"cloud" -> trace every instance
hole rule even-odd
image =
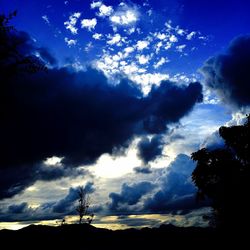
[[[204,65],[201,69],[202,74],[204,75],[205,81],[206,86],[212,91],[214,91],[223,102],[233,107],[239,108],[249,106],[250,104],[250,94],[249,96],[250,88],[250,76],[249,72],[250,64],[250,35],[237,38],[232,41],[228,49],[225,53],[211,58],[206,61]]]
[[[172,43],[174,43],[178,42],[178,38],[173,34],[169,37],[169,41]]]
[[[81,15],[81,13],[80,12],[77,12],[73,13],[70,17],[69,15],[69,20],[64,22],[65,28],[69,30],[70,30],[70,32],[74,35],[76,35],[78,32],[78,28],[75,27],[76,24]]]
[[[95,27],[97,24],[97,19],[95,18],[91,18],[93,19],[83,19],[81,22],[81,27],[84,28],[89,29],[87,30],[92,31]]]
[[[138,55],[137,57],[139,64],[144,65],[144,64],[148,64],[149,61],[151,57],[149,56],[151,55]]]
[[[163,137],[161,135],[157,135],[155,136],[154,136],[150,139],[147,137],[142,138],[138,144],[138,155],[143,161],[146,164],[151,161],[155,160],[156,158],[162,154],[162,152],[164,145]],[[151,128],[153,132],[155,132],[155,128]],[[156,130],[158,129],[157,127]]]
[[[219,132],[218,130],[216,131],[206,138],[204,142],[201,144],[200,148],[207,148],[209,150],[213,150],[221,148],[224,148],[225,147],[225,143],[221,136],[220,137]]]
[[[205,205],[196,203],[196,189],[191,180],[191,174],[194,169],[195,165],[193,161],[187,155],[181,154],[176,157],[176,158],[165,171],[160,178],[159,182],[160,189],[154,195],[154,196],[147,199],[144,204],[144,210],[156,213],[170,213],[168,212],[176,213],[178,209],[186,211],[197,208]]]
[[[168,59],[161,57],[160,60],[153,65],[155,69],[159,68],[159,67],[168,62],[169,62],[169,59],[167,58]]]
[[[78,188],[70,188],[68,193],[67,196],[59,201],[54,205],[53,206],[53,212],[58,213],[75,213],[74,209],[75,209],[76,204],[75,203],[76,201],[79,197],[78,192]],[[92,182],[88,182],[85,186],[84,188],[84,192],[87,194],[95,192],[94,185]]]
[[[136,45],[136,48],[140,51],[146,49],[144,48],[148,48],[149,44],[149,42],[144,40],[144,41],[139,40]]]
[[[120,40],[121,42],[121,35],[117,33],[118,34],[114,34],[114,36],[109,38],[111,39],[107,41],[107,44],[113,45],[116,44],[116,45],[119,44]]]
[[[191,32],[188,34],[187,33],[186,39],[188,40],[192,40],[192,38],[198,33],[194,31],[193,31]]]
[[[28,204],[25,202],[22,203],[17,205],[16,204],[12,205],[11,204],[8,208],[8,213],[17,214],[23,213],[28,207]]]
[[[134,170],[136,173],[147,174],[151,174],[152,172],[151,168],[147,166],[145,167],[135,167]]]
[[[104,4],[103,4],[99,7],[99,11],[98,16],[102,17],[109,16],[113,13],[114,10],[113,10],[112,6],[107,6]]]
[[[185,49],[187,45],[185,44],[177,46],[176,45],[176,50],[181,53],[182,53],[184,49]]]
[[[93,1],[90,6],[92,10],[93,9],[98,8],[102,5],[102,2],[100,1],[96,1],[98,2]]]
[[[165,131],[169,123],[178,122],[180,118],[188,114],[196,103],[201,101],[202,95],[201,85],[197,83],[191,83],[187,86],[179,86],[169,81],[163,81],[159,86],[152,89],[145,97],[134,83],[126,79],[115,85],[109,83],[103,74],[90,68],[85,71],[75,71],[69,68],[48,68],[46,72],[41,71],[34,74],[12,74],[12,77],[8,77],[7,72],[13,60],[10,56],[1,61],[1,86],[0,97],[2,101],[0,131],[1,135],[0,182],[0,198],[10,197],[20,192],[37,180],[51,180],[61,178],[67,175],[78,174],[70,168],[84,164],[89,164],[94,162],[104,153],[112,154],[114,148],[127,147],[129,143],[134,137],[153,133],[157,134]],[[28,55],[39,52],[42,58],[52,61],[53,57],[45,50],[31,45],[31,40],[27,34],[18,32],[11,38],[12,42],[18,42],[17,50],[22,54]],[[50,167],[43,163],[47,158],[54,157],[62,158],[61,165]],[[15,174],[19,171],[23,174]]]
[[[111,23],[117,25],[130,25],[136,23],[138,19],[137,12],[132,9],[128,9],[126,10],[118,11],[113,14],[110,18]]]
[[[109,196],[112,200],[108,208],[112,211],[117,211],[122,210],[123,205],[135,205],[141,198],[143,196],[151,191],[152,191],[155,186],[151,182],[147,182],[145,181],[143,182],[137,183],[130,186],[126,183],[122,185],[122,189],[120,194],[116,193],[110,193]]]
[[[43,15],[42,18],[45,22],[46,24],[50,25],[50,21],[47,15]]]
[[[65,38],[64,40],[69,47],[73,46],[77,44],[77,40],[75,39],[70,39],[66,37]]]
[[[99,33],[95,33],[95,35],[94,33],[92,37],[96,40],[100,40],[101,39],[103,35]]]

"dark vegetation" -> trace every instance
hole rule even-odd
[[[213,216],[209,219],[211,225],[224,228],[233,227],[244,230],[249,224],[250,210],[250,204],[249,200],[250,196],[250,135],[250,117],[248,114],[246,123],[240,126],[222,127],[218,130],[220,135],[224,140],[226,146],[222,148],[211,150],[204,148],[192,154],[192,159],[197,162],[197,166],[192,175],[192,178],[195,184],[198,188],[198,199],[204,199],[206,196],[212,200],[212,206],[214,211]]]

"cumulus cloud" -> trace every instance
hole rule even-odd
[[[168,62],[169,62],[169,59],[167,58],[168,59],[161,57],[160,60],[153,65],[155,69],[159,68],[159,67]]]
[[[73,46],[77,44],[77,40],[75,39],[70,39],[66,37],[65,38],[64,40],[69,47]]]
[[[193,31],[191,32],[188,34],[187,33],[186,39],[189,40],[193,39],[193,37],[198,33],[194,31]]]
[[[98,16],[102,17],[109,16],[113,13],[114,10],[113,10],[112,6],[107,6],[104,4],[103,4],[99,7],[99,11]]]
[[[20,192],[37,180],[51,180],[59,178],[71,173],[70,167],[93,163],[104,153],[112,153],[114,148],[127,147],[129,141],[137,135],[142,135],[153,133],[161,133],[166,130],[167,124],[178,121],[182,117],[191,111],[196,102],[200,102],[202,97],[200,83],[192,83],[187,86],[179,86],[168,81],[163,81],[159,86],[152,89],[148,96],[144,96],[136,85],[127,79],[122,80],[120,84],[115,85],[109,84],[105,76],[101,73],[92,69],[76,72],[68,68],[50,68],[45,72],[41,71],[34,74],[12,74],[11,78],[6,75],[10,66],[13,60],[10,56],[1,61],[1,86],[0,97],[2,101],[1,110],[2,114],[0,127],[2,155],[0,159],[0,198],[10,197]],[[53,57],[45,50],[31,45],[31,40],[26,33],[17,33],[11,38],[13,43],[18,38],[17,49],[25,55],[40,52],[42,58],[52,61]],[[50,167],[42,162],[53,156],[63,158],[60,166]],[[17,171],[23,174],[17,175]]]
[[[79,197],[78,192],[78,188],[70,188],[68,193],[66,197],[62,199],[55,204],[53,206],[53,212],[58,213],[70,213],[75,212],[75,202]],[[87,194],[93,193],[95,191],[94,184],[93,182],[88,182],[85,186],[83,190]]]
[[[118,25],[129,25],[134,23],[138,20],[136,12],[132,10],[125,10],[127,11],[123,11],[115,12],[110,18],[110,20],[113,24]]]
[[[77,12],[73,13],[70,17],[69,15],[69,20],[64,22],[65,28],[69,30],[70,30],[71,33],[75,35],[78,33],[78,29],[79,28],[75,27],[77,22],[81,15],[81,13],[80,12]]]
[[[136,173],[147,174],[151,174],[152,172],[151,168],[148,166],[144,166],[146,167],[135,167],[134,170]]]
[[[204,65],[201,69],[201,71],[204,76],[206,85],[210,90],[215,92],[222,101],[230,106],[239,108],[249,106],[250,104],[250,94],[249,96],[250,88],[250,76],[249,72],[250,64],[250,36],[242,36],[232,41],[228,49],[225,53],[211,58],[206,61]]]
[[[100,40],[101,39],[103,35],[99,33],[95,33],[95,35],[94,33],[92,37],[96,40]]]
[[[102,2],[100,1],[96,1],[98,2],[93,1],[90,6],[92,10],[93,9],[98,8],[102,5]]]
[[[119,43],[121,40],[121,35],[117,33],[118,34],[116,34],[113,36],[109,38],[111,39],[106,42],[111,45],[118,44],[119,44]]]
[[[149,56],[151,55],[138,55],[137,57],[139,64],[144,65],[144,64],[148,64],[149,61],[151,57]]]
[[[121,193],[110,193],[109,196],[112,200],[108,208],[112,211],[122,211],[124,206],[128,206],[135,205],[141,198],[143,196],[151,191],[152,191],[155,186],[151,182],[147,182],[146,181],[138,183],[129,186],[127,183],[123,184],[122,187]]]
[[[136,47],[139,51],[140,51],[146,48],[148,48],[149,44],[149,42],[144,40],[144,41],[139,40],[138,42],[137,40]]]
[[[165,173],[163,172],[159,180],[159,184],[160,188],[154,195],[154,196],[149,198],[145,201],[144,206],[145,211],[150,211],[156,213],[168,213],[170,212],[175,213],[179,210],[183,210],[183,212],[187,212],[192,209],[198,208],[201,206],[208,205],[208,202],[201,203],[197,203],[196,198],[196,189],[194,185],[191,180],[191,174],[194,169],[195,165],[193,161],[187,155],[181,154],[176,157],[176,158],[165,171]]]
[[[95,18],[91,18],[93,19],[85,19],[81,20],[81,27],[84,28],[88,29],[89,31],[93,31],[91,30],[95,29],[95,27],[97,24],[97,19]]]
[[[160,135],[156,135],[149,139],[150,138],[146,137],[142,138],[138,144],[138,155],[143,161],[143,162],[147,164],[149,162],[154,160],[159,156],[163,153],[162,152],[164,145],[163,137]],[[157,130],[158,128],[151,127],[152,132],[155,132],[155,128]]]

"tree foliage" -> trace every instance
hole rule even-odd
[[[198,197],[201,199],[207,197],[211,199],[214,212],[214,218],[217,226],[240,225],[249,221],[249,216],[250,172],[250,154],[249,150],[250,134],[250,116],[247,116],[247,121],[243,126],[221,127],[219,131],[220,136],[224,139],[226,147],[218,149],[212,150],[211,151],[205,148],[191,154],[192,159],[198,163],[192,174],[192,180],[198,188]]]
[[[13,25],[10,24],[10,22],[17,14],[17,10],[8,15],[0,14],[0,71],[1,77],[9,78],[14,75],[22,73],[35,73],[42,70],[47,70],[46,66],[42,60],[38,57],[34,55],[24,53],[23,47],[27,46],[31,46],[30,44],[26,44],[28,35],[24,32],[17,32]],[[19,35],[22,34],[22,36]]]

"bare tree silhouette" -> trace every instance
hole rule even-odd
[[[82,224],[83,222],[83,217],[86,215],[88,215],[88,211],[90,204],[90,199],[89,195],[85,190],[83,186],[79,187],[78,192],[79,199],[78,200],[78,205],[76,209],[77,213],[78,211],[79,219],[79,224]],[[92,222],[92,219],[90,223],[89,222],[90,218],[87,219],[87,220],[89,224]],[[93,219],[93,216],[92,217]]]

